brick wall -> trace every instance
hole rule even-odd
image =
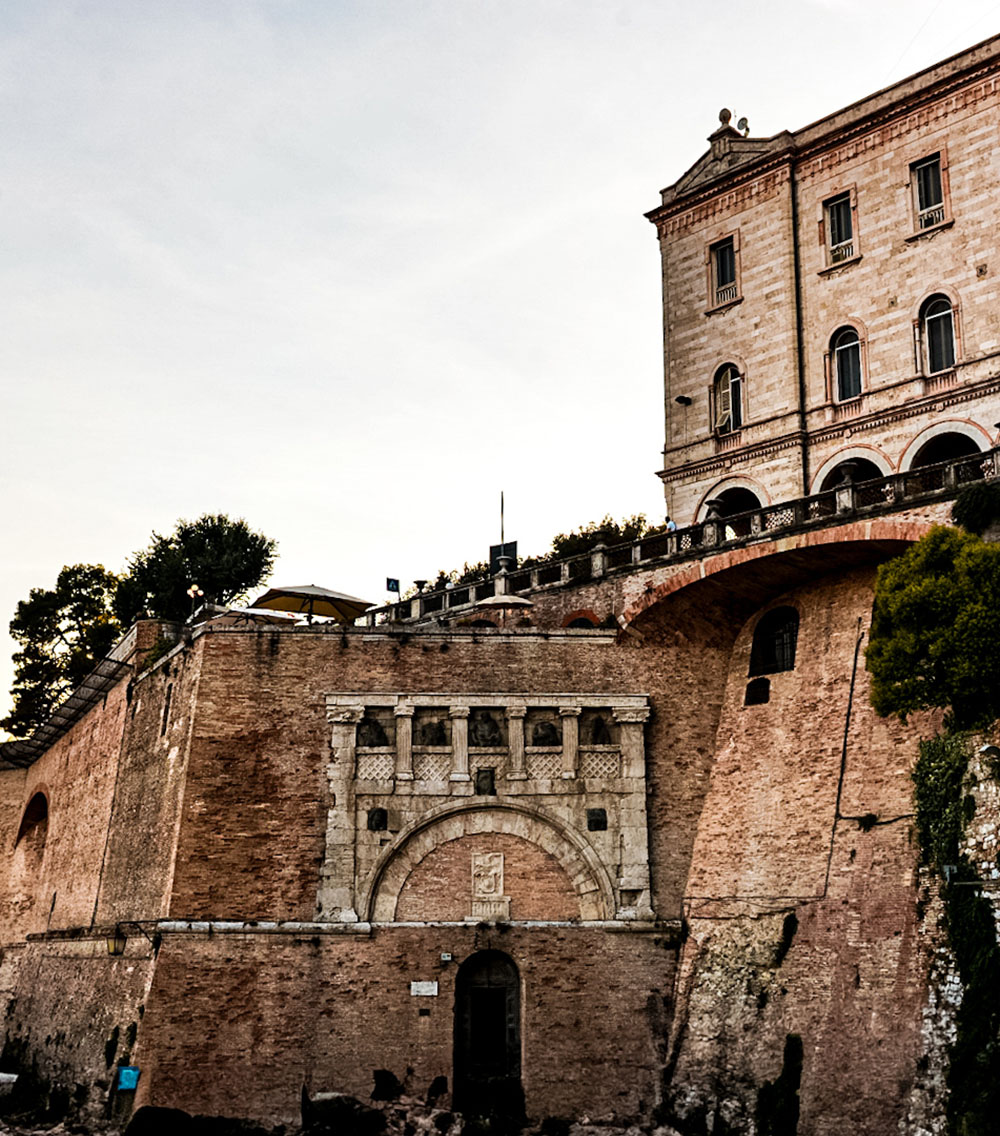
[[[298,1115],[300,1091],[344,1091],[367,1099],[376,1069],[390,1069],[414,1094],[425,1094],[435,1076],[451,1077],[455,987],[458,965],[477,950],[500,949],[514,961],[520,973],[524,1085],[529,1115],[578,1114],[632,1116],[649,1110],[657,1093],[660,1036],[669,1001],[672,952],[665,951],[659,936],[611,934],[597,930],[458,926],[442,928],[384,928],[370,935],[270,936],[260,935],[168,936],[161,951],[135,1058],[145,1072],[137,1103],[169,1104],[208,1114],[245,1113],[252,1100],[254,1115],[291,1123]],[[436,997],[411,996],[411,981],[438,981]]]

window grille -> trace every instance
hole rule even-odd
[[[753,636],[749,674],[755,676],[770,674],[794,669],[799,621],[798,611],[790,607],[779,607],[767,612],[759,622]]]

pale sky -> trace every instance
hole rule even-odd
[[[272,583],[325,585],[382,603],[386,575],[410,581],[481,559],[499,535],[499,491],[506,491],[506,535],[526,554],[545,551],[552,535],[609,514],[663,517],[659,266],[655,232],[642,215],[703,152],[722,105],[748,117],[754,136],[797,128],[999,31],[1000,4],[987,0],[767,0],[758,4],[625,0],[355,0],[8,0],[0,9],[0,88],[4,97],[0,279],[6,321],[0,343],[0,485],[6,526],[0,574],[0,629],[32,586],[52,587],[61,565],[85,562],[123,570],[127,557],[180,518],[227,511],[278,540],[280,557]],[[0,636],[0,713],[6,713],[13,644]]]

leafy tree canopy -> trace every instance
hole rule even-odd
[[[191,613],[192,601],[187,590],[196,583],[207,598],[223,605],[241,599],[271,574],[277,543],[262,534],[253,532],[244,520],[232,520],[224,514],[207,514],[194,521],[179,520],[173,533],[166,537],[153,533],[150,547],[135,554],[129,564],[129,570],[118,589],[114,601],[114,612],[124,626],[146,612],[160,618],[181,621]]]
[[[879,715],[895,714],[904,719],[915,710],[946,708],[955,729],[977,728],[1000,718],[1000,684],[996,682],[998,645],[1000,641],[1000,546],[984,542],[974,534],[938,525],[901,556],[879,568],[870,640],[865,661],[871,676],[871,701]]]
[[[10,633],[21,648],[14,653],[15,677],[12,690],[13,710],[0,723],[1,727],[18,737],[28,736],[49,717],[58,702],[80,683],[109,651],[121,633],[121,627],[111,612],[111,602],[120,579],[99,565],[73,565],[61,569],[53,589],[33,588],[28,599],[18,603],[15,615],[10,624]]]
[[[28,599],[19,603],[9,631],[21,648],[14,654],[13,710],[0,724],[15,737],[27,737],[44,722],[62,699],[87,676],[101,658],[105,657],[124,629],[145,612],[160,618],[181,621],[189,616],[193,605],[187,590],[196,583],[206,597],[225,605],[239,599],[269,576],[275,557],[276,542],[250,529],[246,522],[220,514],[179,521],[170,537],[153,533],[151,545],[131,558],[127,574],[120,578],[97,564],[63,567],[52,590],[33,588]]]

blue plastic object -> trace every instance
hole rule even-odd
[[[131,1066],[119,1066],[118,1071],[118,1091],[134,1091],[137,1087],[138,1082],[140,1075],[140,1071],[139,1067]]]

